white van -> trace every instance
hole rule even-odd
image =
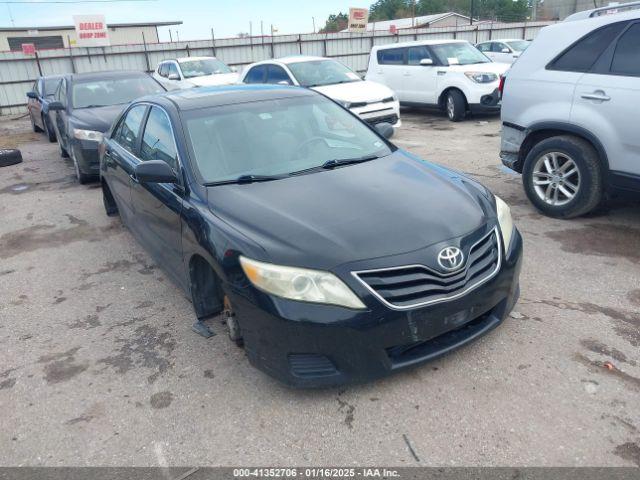
[[[498,113],[500,109],[500,100],[498,88],[500,77],[509,68],[509,64],[495,63],[468,42],[461,40],[427,40],[376,46],[371,51],[366,79],[386,85],[395,91],[402,105],[415,106],[434,106],[446,111],[449,119],[454,122],[462,120],[467,112],[478,113]]]

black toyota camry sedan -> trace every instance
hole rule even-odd
[[[287,384],[311,387],[366,381],[425,362],[468,343],[500,325],[517,300],[523,240],[512,222],[509,206],[478,183],[461,174],[420,159],[394,146],[386,139],[394,130],[385,123],[372,128],[342,107],[314,91],[287,86],[234,86],[176,91],[133,101],[101,142],[101,179],[106,213],[118,214],[144,247],[191,298],[198,320],[225,312],[231,338],[243,345],[252,364]]]

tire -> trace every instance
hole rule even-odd
[[[69,158],[69,154],[65,148],[64,148],[60,142],[59,138],[58,140],[58,144],[60,155],[63,158]]]
[[[43,124],[45,128],[44,131],[50,143],[52,143],[56,142],[56,137],[55,132],[56,131],[49,127],[49,122],[43,113]]]
[[[14,149],[0,149],[0,167],[4,167],[13,165],[21,163],[23,161],[22,156],[20,150]]]
[[[29,116],[31,121],[32,127],[33,132],[38,133],[42,132],[43,130],[35,124],[33,116],[31,112],[29,112]]]
[[[103,179],[102,185],[102,189],[103,203],[105,210],[106,216],[117,216],[119,212],[118,213],[118,208],[114,198],[107,184]]]
[[[545,215],[556,218],[574,218],[592,211],[602,202],[604,188],[602,167],[598,154],[589,142],[577,137],[564,135],[545,139],[536,144],[527,155],[523,168],[522,177],[525,193],[533,205]]]
[[[450,121],[455,122],[459,122],[465,117],[466,113],[466,100],[463,94],[458,90],[453,89],[448,92],[445,101],[445,111]]]

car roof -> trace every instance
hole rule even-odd
[[[199,87],[188,89],[174,90],[141,98],[137,100],[157,103],[163,105],[171,104],[180,111],[187,111],[220,106],[286,98],[319,95],[311,90],[299,87],[278,85],[229,85],[225,86]]]
[[[531,40],[524,39],[518,38],[498,38],[489,40],[477,43],[480,44],[495,42],[504,42],[523,41],[530,42]]]
[[[145,72],[137,71],[102,71],[100,72],[96,72],[72,74],[68,75],[67,78],[72,81],[99,80],[105,80],[123,78],[148,77],[149,76]]]
[[[217,59],[216,57],[208,56],[199,56],[201,57],[195,56],[192,56],[188,57],[180,57],[173,60],[177,61],[179,63],[190,61],[206,60],[211,59]]]
[[[287,56],[273,59],[269,59],[255,62],[247,66],[247,71],[249,67],[252,67],[258,65],[271,64],[286,65],[305,62],[313,61],[334,60],[326,57],[317,56],[301,55],[290,55],[292,56]]]
[[[415,46],[428,45],[437,45],[455,43],[470,43],[466,40],[448,39],[439,39],[435,40],[421,40],[408,42],[396,43],[374,46],[371,51],[383,50],[387,49],[400,48]]]

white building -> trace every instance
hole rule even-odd
[[[36,49],[67,48],[75,46],[76,38],[75,26],[15,27],[0,27],[0,51],[22,51],[22,44],[29,43],[35,44]],[[116,24],[107,24],[111,45],[136,44],[143,44],[143,34],[145,43],[159,43],[158,27],[164,27],[183,24],[180,20],[167,22],[126,23]]]
[[[367,23],[366,31],[389,31],[393,25],[397,30],[415,28],[425,28],[450,27],[460,25],[466,25],[470,23],[470,17],[453,12],[446,12],[444,13],[397,19],[373,22]]]

